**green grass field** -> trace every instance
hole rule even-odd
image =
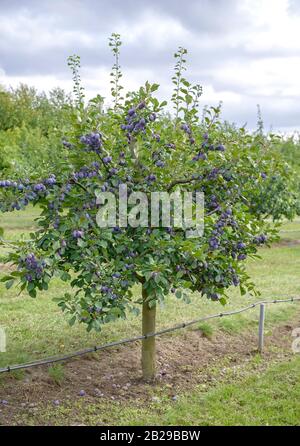
[[[137,404],[128,406],[111,402],[101,403],[101,408],[91,403],[87,408],[82,401],[76,409],[77,417],[82,410],[82,423],[95,423],[94,414],[103,411],[108,412],[111,422],[117,424],[253,424],[300,424],[299,381],[300,362],[299,355],[290,362],[270,366],[267,371],[257,375],[250,373],[244,381],[225,384],[221,382],[215,388],[207,391],[195,387],[181,397],[176,404],[164,403],[141,407]],[[63,354],[91,346],[140,334],[140,318],[130,315],[126,321],[122,320],[103,327],[101,333],[87,333],[84,327],[78,324],[70,328],[67,318],[52,300],[66,290],[66,284],[55,279],[48,292],[40,294],[34,299],[14,288],[7,291],[4,285],[0,284],[0,325],[6,328],[7,340],[7,353],[0,353],[0,367],[44,357],[55,354]],[[283,241],[270,249],[260,249],[262,260],[248,261],[248,270],[262,294],[261,299],[268,299],[300,295],[300,283],[299,279],[300,257],[300,220],[284,224],[282,235]],[[157,330],[206,315],[222,311],[220,304],[207,301],[196,294],[191,297],[191,304],[186,304],[170,296],[163,307],[158,310]],[[245,313],[213,321],[200,327],[207,336],[226,335],[243,336],[244,332],[257,330],[258,308]],[[25,239],[34,227],[34,218],[39,212],[31,208],[28,212],[11,213],[0,217],[0,227],[4,228],[4,237],[11,240],[18,239],[23,232]],[[266,322],[266,335],[276,326],[289,320],[299,313],[299,305],[295,303],[271,305],[267,307]],[[260,299],[247,296],[240,297],[237,289],[232,289],[226,310],[242,307]],[[72,415],[73,408],[61,407],[56,409],[57,420],[63,420],[63,411]],[[1,394],[5,393],[6,375],[0,376]],[[45,407],[43,414],[46,420],[55,423]],[[6,251],[2,248],[0,252],[0,262]],[[26,419],[26,423],[35,424],[34,419]],[[181,330],[171,336],[182,336]],[[140,291],[137,287],[135,293]]]

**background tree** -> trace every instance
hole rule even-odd
[[[61,161],[63,147],[61,143],[71,123],[70,118],[73,108],[73,103],[69,95],[59,88],[52,89],[47,96],[45,93],[38,93],[34,88],[21,84],[18,88],[9,90],[1,89],[0,94],[0,169],[8,174],[12,172],[20,176],[36,174],[40,175],[44,172],[54,170],[58,157]]]

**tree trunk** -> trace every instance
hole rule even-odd
[[[143,379],[147,381],[152,381],[155,377],[155,337],[153,336],[142,340],[142,365]],[[155,324],[156,310],[156,306],[149,308],[149,302],[145,302],[147,296],[147,292],[143,289],[142,293],[143,299],[142,322],[142,334],[145,335],[150,334],[155,332]]]

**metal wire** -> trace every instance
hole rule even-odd
[[[61,356],[54,356],[26,363],[13,365],[2,368],[0,368],[0,373],[8,372],[16,370],[31,368],[36,366],[49,364],[63,361],[90,353],[107,349],[116,346],[143,340],[151,337],[163,335],[198,323],[216,318],[229,316],[247,311],[261,304],[272,304],[286,302],[300,301],[300,297],[292,297],[287,299],[282,299],[264,300],[256,302],[246,307],[241,308],[241,309],[224,312],[219,313],[195,319],[191,321],[179,324],[169,328],[163,329],[154,333],[147,334],[108,343],[98,346],[88,348]]]

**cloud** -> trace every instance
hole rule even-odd
[[[161,95],[170,94],[174,51],[180,45],[188,48],[189,71],[188,76],[193,82],[202,83],[204,88],[202,104],[224,102],[224,118],[243,124],[246,120],[251,127],[256,125],[256,103],[261,104],[266,127],[286,128],[299,126],[299,104],[300,89],[298,80],[300,76],[300,11],[299,2],[295,0],[191,0],[184,2],[177,0],[73,0],[28,0],[24,2],[13,0],[1,0],[0,25],[0,82],[16,86],[21,81],[46,90],[58,85],[71,91],[70,74],[66,64],[67,55],[76,53],[81,55],[83,68],[82,76],[88,95],[100,93],[108,98],[109,80],[109,71],[113,61],[108,45],[108,36],[113,32],[120,32],[124,43],[121,56],[121,64],[124,71],[124,86],[131,90],[148,80],[161,83]]]

